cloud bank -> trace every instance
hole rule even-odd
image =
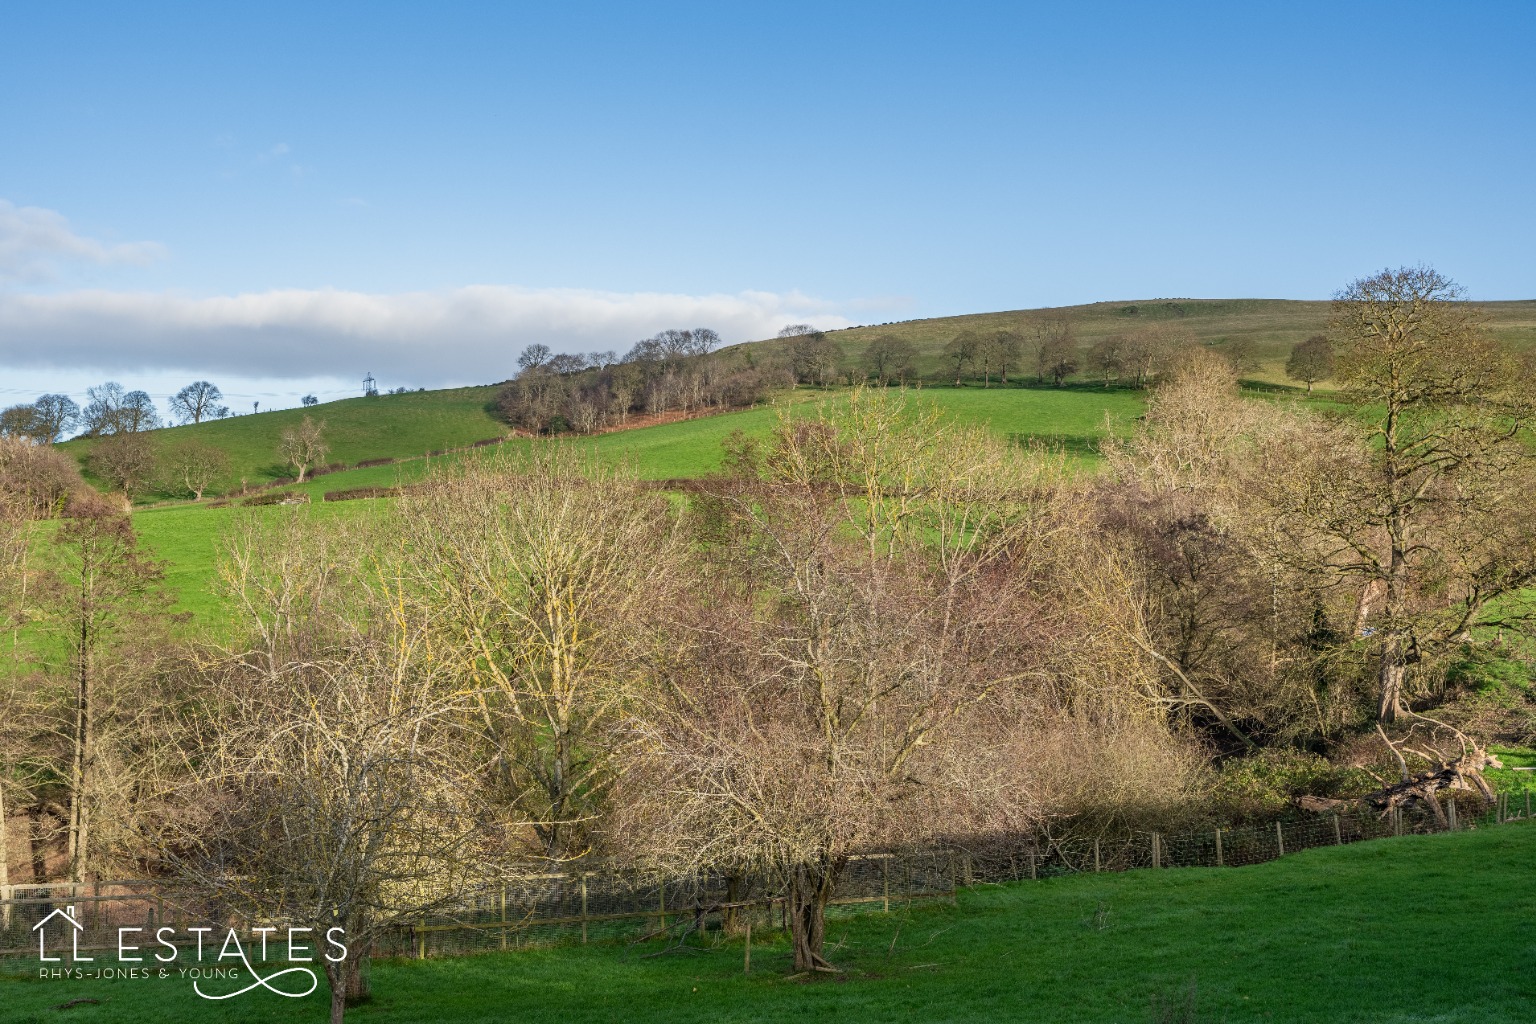
[[[121,265],[142,265],[163,258],[165,251],[158,243],[142,242],[111,244],[76,233],[61,214],[45,208],[17,206],[0,198],[0,282],[30,282],[51,279],[62,264]]]
[[[57,294],[0,293],[0,366],[95,368],[107,373],[178,369],[264,377],[305,378],[329,374],[350,379],[370,371],[421,386],[500,381],[514,373],[516,356],[527,343],[542,342],[557,351],[624,350],[660,329],[704,326],[716,329],[728,343],[770,337],[786,323],[804,321],[827,329],[851,324],[828,304],[796,293],[751,292],[705,295],[474,286],[441,291],[381,295],[339,290],[288,290],[205,298],[134,292],[79,291]]]

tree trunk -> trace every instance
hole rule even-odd
[[[371,960],[364,947],[350,949],[343,964],[345,1003],[350,1006],[356,1006],[371,1000]]]
[[[70,811],[67,855],[69,878],[75,882],[83,881],[88,837],[88,823],[85,796],[87,782],[91,684],[88,578],[90,568],[83,564],[77,663],[77,688],[70,785]]]
[[[324,970],[331,993],[329,1024],[343,1024],[346,1007],[346,994],[345,963],[333,963],[326,959]]]
[[[6,887],[10,885],[9,870],[9,851],[8,812],[4,797],[4,782],[0,779],[0,892],[4,892]],[[2,920],[0,918],[0,926],[8,930],[10,926],[11,910],[10,904],[6,903]]]
[[[834,971],[832,967],[822,956],[825,934],[825,910],[832,897],[836,873],[830,857],[824,854],[815,861],[794,866],[788,896],[789,921],[794,955],[794,970],[799,971]]]
[[[1395,636],[1388,639],[1384,646],[1379,674],[1379,690],[1378,721],[1385,724],[1394,722],[1398,712],[1402,707],[1402,696],[1407,667],[1403,654],[1401,638]]]
[[[29,818],[29,842],[31,857],[33,881],[41,884],[47,880],[47,853],[43,830],[42,817],[45,812],[40,802],[27,810]]]

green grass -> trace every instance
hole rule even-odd
[[[835,919],[829,927],[829,957],[846,972],[834,978],[792,978],[783,937],[755,935],[752,975],[743,975],[740,941],[646,958],[660,947],[572,946],[445,960],[381,963],[374,967],[375,1001],[348,1013],[355,1022],[664,1022],[668,1024],[787,1021],[1026,1021],[1044,1024],[1121,1024],[1154,1021],[1153,1000],[1176,1001],[1195,985],[1201,1022],[1320,1021],[1359,1024],[1525,1024],[1536,1012],[1536,826],[1516,824],[1474,832],[1387,840],[1307,851],[1254,868],[1170,870],[1079,876],[966,891],[954,907],[943,905]],[[0,980],[0,1022],[323,1021],[324,987],[304,1001],[255,992],[226,1004],[202,1003],[184,980],[100,981],[37,980]],[[46,1008],[77,997],[102,1000],[61,1012]]]
[[[491,414],[497,387],[477,387],[340,400],[305,409],[279,410],[154,431],[150,436],[163,448],[191,436],[225,450],[233,467],[227,486],[238,487],[242,477],[252,486],[290,475],[291,470],[279,461],[278,446],[283,430],[299,423],[306,414],[325,423],[325,438],[331,449],[326,461],[351,463],[378,458],[416,456],[507,434],[508,428]],[[59,446],[84,462],[94,441],[82,438]],[[215,487],[209,493],[220,493],[223,487]]]
[[[1283,371],[1292,345],[1326,329],[1331,309],[1330,302],[1257,299],[1158,299],[1108,302],[1048,309],[1003,311],[866,326],[831,332],[850,365],[856,365],[871,340],[887,333],[907,340],[918,351],[917,371],[936,380],[954,371],[943,364],[942,349],[961,330],[984,332],[1005,329],[1021,332],[1028,342],[1033,336],[1034,326],[1042,317],[1064,317],[1069,320],[1082,349],[1107,336],[1129,333],[1150,326],[1172,328],[1218,350],[1240,338],[1251,342],[1261,366],[1247,375],[1260,382],[1290,384]],[[1519,347],[1536,347],[1536,300],[1476,303],[1488,317],[1493,334]],[[1019,366],[1020,374],[1027,377],[1032,367]]]
[[[1062,446],[1070,454],[1090,460],[1107,412],[1125,429],[1144,405],[1140,392],[1097,388],[941,388],[924,389],[914,395],[914,401],[935,403],[958,422],[983,424],[1016,441],[1037,439]],[[559,442],[590,451],[603,463],[624,467],[643,479],[657,480],[700,477],[720,467],[723,440],[734,430],[765,437],[777,422],[778,410],[767,406],[745,411]],[[144,547],[168,562],[168,584],[179,593],[179,610],[191,611],[201,624],[216,625],[222,612],[215,590],[216,568],[224,532],[237,510],[183,504],[138,510],[133,519]],[[418,480],[443,460],[488,458],[552,441],[514,439],[503,444],[432,459],[420,458],[389,465],[340,472],[286,489],[310,494],[309,515],[366,515],[379,507],[378,501],[320,502],[324,492],[367,486],[391,486]],[[802,406],[823,397],[838,402],[842,393],[797,392],[786,399]]]

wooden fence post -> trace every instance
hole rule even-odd
[[[890,882],[890,864],[891,856],[888,852],[882,859],[883,891],[883,911],[888,914],[889,912]],[[749,923],[748,941],[750,945],[750,925]]]
[[[1224,866],[1223,850],[1221,830],[1219,827],[1215,832],[1216,865],[1220,867]]]
[[[1094,846],[1094,865],[1096,874],[1101,871],[1101,860],[1100,839],[1095,837]]]
[[[584,870],[580,876],[581,914],[582,940],[584,945],[588,939],[588,885],[587,881],[588,873]]]
[[[500,939],[499,944],[502,951],[507,950],[507,926],[506,903],[506,884],[504,880],[500,886],[499,902],[500,912]]]
[[[1333,817],[1333,828],[1335,836],[1335,841],[1336,845],[1342,845],[1341,826],[1340,818],[1338,814],[1334,812]]]
[[[1448,822],[1450,831],[1456,831],[1458,826],[1456,804],[1453,796],[1448,801]]]
[[[1527,789],[1524,794],[1525,798],[1525,818],[1530,819],[1532,815],[1531,790]]]
[[[1037,879],[1037,859],[1035,846],[1032,841],[1029,848],[1030,877],[1032,881]]]
[[[1161,868],[1161,844],[1159,832],[1152,832],[1152,865],[1154,869]]]
[[[750,916],[749,914],[747,921],[745,941],[744,964],[744,974],[750,974],[751,966],[751,929],[752,925]]]
[[[665,930],[667,926],[667,920],[665,910],[665,879],[659,884],[659,912],[660,930]]]
[[[1278,820],[1276,826],[1278,853],[1279,858],[1285,856],[1282,825]]]

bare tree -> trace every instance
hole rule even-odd
[[[284,461],[295,468],[298,481],[302,483],[310,467],[323,464],[326,455],[330,449],[324,439],[325,421],[315,422],[306,414],[299,425],[284,429],[280,439],[279,452]]]
[[[95,834],[98,814],[107,803],[103,795],[111,790],[114,738],[134,731],[121,725],[123,716],[130,720],[142,710],[141,670],[153,666],[153,625],[166,614],[171,599],[163,588],[163,567],[140,552],[129,517],[119,506],[97,495],[73,498],[54,540],[54,585],[50,588],[46,621],[67,651],[71,699],[57,730],[68,742],[68,764],[64,770],[69,796],[67,864],[71,880],[78,881],[102,862],[97,851],[102,844]],[[107,824],[121,827],[133,808],[117,808]]]
[[[875,337],[865,349],[863,360],[867,371],[883,385],[894,380],[904,383],[914,372],[915,350],[911,343],[894,335],[885,334]]]
[[[100,438],[94,443],[86,460],[92,472],[126,495],[131,500],[142,492],[158,473],[158,462],[155,444],[139,431],[120,430]]]
[[[1024,344],[1024,338],[1016,331],[1005,329],[994,333],[991,338],[993,350],[996,358],[1002,384],[1007,385],[1009,369],[1017,366],[1022,356]]]
[[[1070,321],[1062,317],[1049,317],[1036,322],[1035,329],[1035,349],[1037,377],[1042,384],[1048,377],[1059,388],[1067,377],[1076,372],[1078,365],[1078,352],[1076,338]]]
[[[531,368],[542,366],[548,362],[553,354],[549,346],[542,343],[533,343],[528,345],[518,357],[517,364],[520,370],[527,370]]]
[[[677,640],[657,659],[670,699],[639,707],[635,720],[645,741],[633,755],[644,762],[624,778],[617,831],[631,839],[643,861],[769,871],[785,885],[796,970],[830,970],[824,955],[825,912],[840,873],[853,853],[932,836],[936,821],[961,831],[1009,802],[1001,787],[990,788],[980,722],[1028,676],[1029,646],[1044,634],[1005,551],[1022,552],[1026,506],[1012,500],[1009,454],[983,433],[942,426],[931,413],[912,410],[900,394],[859,391],[813,420],[783,422],[773,447],[716,490],[704,536],[716,538],[699,579],[700,599],[683,618]]]
[[[227,414],[227,408],[219,405],[223,397],[221,389],[207,381],[197,381],[182,388],[170,401],[170,411],[183,423],[199,424],[206,418],[219,418]]]
[[[405,567],[425,618],[434,623],[437,650],[483,683],[475,698],[478,740],[491,766],[497,798],[531,826],[529,852],[555,861],[588,853],[593,824],[620,769],[615,757],[628,741],[621,723],[640,696],[648,633],[646,626],[670,600],[680,543],[667,502],[631,480],[587,466],[557,450],[529,458],[467,464],[401,500],[399,524],[413,554]]]
[[[159,463],[166,480],[165,491],[173,491],[179,487],[190,493],[195,501],[201,501],[205,490],[228,476],[231,470],[230,458],[221,447],[192,439],[172,443],[161,452]]]
[[[837,376],[842,356],[841,348],[821,331],[804,324],[788,325],[779,332],[779,336],[788,340],[789,358],[797,383],[813,383],[823,386],[829,383]]]
[[[432,654],[424,624],[403,611],[399,580],[352,527],[346,536],[292,516],[269,524],[241,522],[222,570],[234,603],[245,613],[244,644],[226,654],[204,680],[208,706],[200,741],[191,751],[185,814],[162,830],[159,852],[173,883],[199,904],[239,918],[277,921],[345,947],[345,956],[324,958],[333,1022],[342,1022],[347,1006],[370,998],[369,949],[379,936],[402,921],[458,904],[491,867],[498,827],[484,815],[472,759],[464,758],[463,724],[473,720],[469,689],[453,672],[459,667]]]
[[[982,340],[976,332],[965,330],[953,337],[944,347],[945,358],[954,366],[955,386],[961,386],[963,373],[968,368],[974,369],[974,365],[981,351]]]
[[[1367,424],[1373,470],[1332,491],[1327,507],[1338,516],[1312,520],[1321,533],[1336,538],[1332,558],[1337,570],[1381,591],[1381,614],[1372,627],[1379,644],[1379,721],[1389,723],[1402,712],[1408,668],[1461,641],[1487,617],[1500,618],[1499,599],[1536,580],[1536,551],[1528,534],[1536,482],[1527,434],[1536,405],[1530,368],[1492,338],[1458,286],[1429,267],[1389,269],[1351,284],[1336,299],[1330,331],[1341,347],[1337,371],[1344,394],[1357,405]],[[1425,605],[1431,591],[1445,596]]]
[[[80,420],[80,408],[68,395],[51,393],[40,397],[33,403],[46,441],[54,442],[73,429]]]
[[[1085,360],[1086,369],[1101,377],[1105,388],[1109,387],[1111,382],[1119,380],[1126,367],[1127,358],[1125,337],[1118,335],[1112,335],[1096,342],[1087,349]]]
[[[58,514],[64,502],[71,494],[89,489],[81,478],[78,465],[72,456],[50,445],[42,445],[20,438],[0,437],[0,498],[20,509],[22,514],[32,519],[50,518]]]
[[[1305,383],[1309,394],[1313,393],[1314,383],[1331,378],[1335,371],[1335,357],[1333,344],[1326,335],[1318,334],[1294,345],[1285,367],[1286,376]]]
[[[46,426],[41,422],[36,408],[29,404],[19,404],[0,410],[0,437],[21,438],[43,442],[51,440],[46,434]]]

